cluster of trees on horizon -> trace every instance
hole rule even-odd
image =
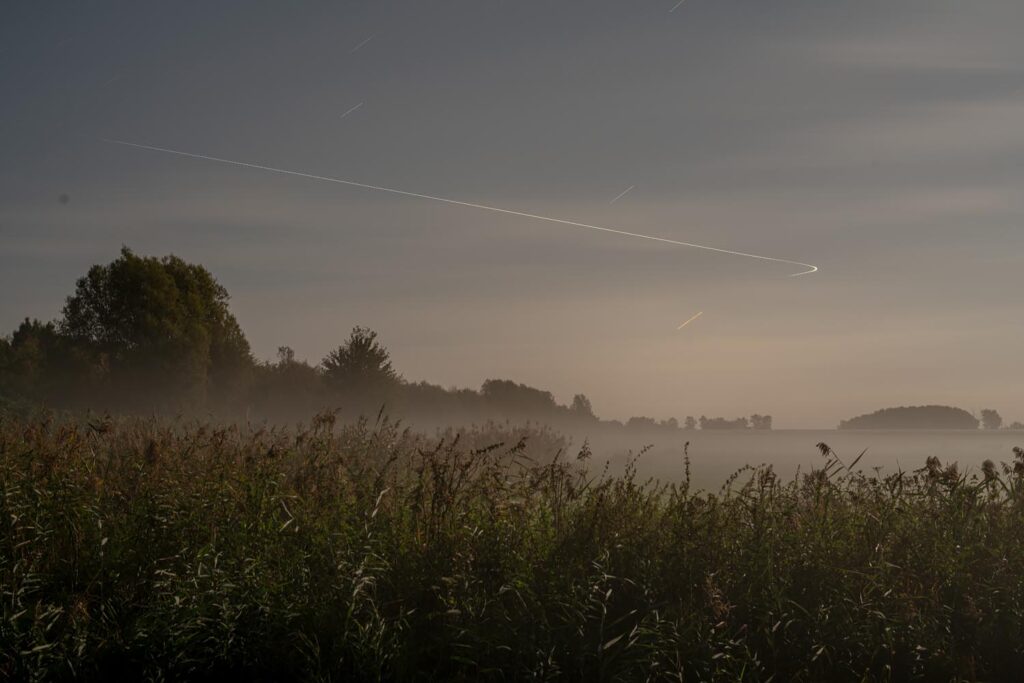
[[[576,394],[569,405],[559,404],[550,392],[505,379],[486,379],[478,391],[405,380],[393,366],[388,352],[372,330],[355,326],[348,339],[315,365],[297,358],[291,347],[281,346],[275,361],[258,361],[228,305],[229,294],[203,265],[190,264],[175,256],[142,258],[125,247],[111,264],[94,266],[78,280],[57,321],[26,320],[9,336],[0,338],[0,404],[40,405],[67,410],[104,410],[117,413],[211,414],[233,418],[297,421],[340,406],[346,415],[375,414],[383,408],[390,415],[421,424],[445,425],[492,420],[533,420],[563,427],[622,428],[635,431],[772,430],[772,416],[759,414],[733,419],[705,416],[663,420],[637,416],[625,421],[599,419],[585,394]],[[957,407],[933,406],[889,408],[841,422],[839,429],[1003,429],[1003,418],[993,409],[982,410],[979,418]],[[1007,429],[1024,429],[1024,424],[1013,422]]]
[[[980,428],[990,431],[1004,428],[1004,422],[999,412],[993,409],[984,409],[980,411],[980,419],[964,409],[939,405],[888,408],[841,422],[839,426],[840,430],[874,429],[932,429],[955,430],[976,430]],[[1024,423],[1014,422],[1005,428],[1013,430],[1024,430]]]
[[[207,413],[256,419],[303,420],[318,412],[340,406],[351,416],[385,410],[391,415],[441,425],[464,420],[527,419],[557,423],[655,430],[772,429],[772,417],[764,414],[732,420],[702,416],[658,421],[647,417],[634,417],[625,422],[598,419],[587,396],[577,393],[570,405],[559,405],[550,392],[503,379],[486,379],[478,391],[405,380],[393,366],[389,354],[372,330],[355,326],[348,339],[316,365],[297,359],[292,348],[281,346],[276,361],[256,361],[245,336],[228,307],[229,294],[207,269],[175,257],[141,257],[124,247],[116,260],[107,265],[95,265],[77,283],[58,320],[50,322],[26,319],[10,336],[0,339],[0,398],[8,403],[22,402],[72,410],[105,410],[122,413]]]

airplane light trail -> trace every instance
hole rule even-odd
[[[362,188],[404,196],[423,199],[548,222],[659,242],[765,261],[781,263],[798,266],[805,269],[800,272],[791,274],[791,278],[814,273],[820,269],[816,266],[797,261],[754,254],[626,231],[519,211],[397,189],[353,181],[239,161],[120,140],[100,138],[102,142],[209,161],[281,174]]]
[[[613,204],[623,197],[635,188],[635,185],[632,185],[622,192],[609,202],[609,204]]]
[[[692,322],[700,318],[703,314],[703,310],[687,320],[677,327],[677,331],[681,330]]]
[[[350,50],[350,54],[354,53],[374,39],[378,34],[373,34],[358,44]]]
[[[343,119],[363,106],[364,102],[361,102],[356,105],[352,107],[345,112],[340,116],[340,119]]]

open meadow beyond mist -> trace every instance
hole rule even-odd
[[[665,481],[678,481],[685,475],[684,452],[687,442],[693,485],[715,490],[734,472],[747,465],[769,465],[781,478],[793,478],[798,470],[805,473],[822,466],[823,460],[817,444],[824,443],[831,447],[842,460],[852,462],[865,451],[857,466],[867,471],[877,467],[882,475],[922,468],[928,457],[937,457],[944,464],[958,463],[961,469],[979,470],[986,459],[996,462],[1012,460],[1014,447],[1024,446],[1024,431],[1008,430],[991,432],[978,430],[888,431],[801,430],[741,431],[685,431],[674,435],[641,432],[598,436],[590,435],[589,442],[594,452],[593,467],[611,461],[610,472],[620,473],[631,453],[635,456],[644,446],[652,446],[636,460],[639,476],[656,478]],[[583,433],[573,434],[572,443],[577,446],[589,437]]]

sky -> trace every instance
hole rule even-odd
[[[585,392],[601,417],[773,414],[777,428],[814,428],[890,405],[951,404],[974,411],[995,407],[1009,420],[1024,420],[1024,40],[1024,4],[1017,0],[660,0],[373,2],[59,2],[7,0],[0,7],[0,333],[10,332],[25,316],[51,320],[88,266],[113,260],[123,244],[146,255],[175,254],[208,267],[232,294],[231,305],[258,358],[271,359],[282,344],[315,364],[358,324],[376,329],[405,378],[476,389],[487,378],[507,378],[550,390],[561,403]],[[798,267],[111,144],[113,138],[817,265],[819,273],[791,278]]]

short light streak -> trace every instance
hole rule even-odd
[[[699,318],[703,315],[703,311],[696,314],[687,320],[677,327],[677,331],[682,329]]]
[[[675,11],[677,9],[683,4],[684,4],[685,0],[679,0],[676,5],[673,6],[669,11],[670,13]]]
[[[374,39],[378,34],[373,34],[358,44],[350,50],[350,54],[354,53]]]
[[[635,186],[631,186],[618,195],[613,199],[608,204],[613,204],[623,197],[636,187]]]
[[[458,200],[348,180],[273,167],[166,148],[113,139],[101,139],[103,142],[209,161],[281,174],[356,187],[410,197],[423,199],[548,222],[642,239],[765,261],[781,263],[798,266],[805,269],[790,276],[794,277],[815,273],[819,270],[817,266],[797,261],[754,254],[626,231],[519,211]]]
[[[343,119],[363,106],[364,102],[361,102],[356,105],[352,107],[345,112],[340,116],[340,119]]]

